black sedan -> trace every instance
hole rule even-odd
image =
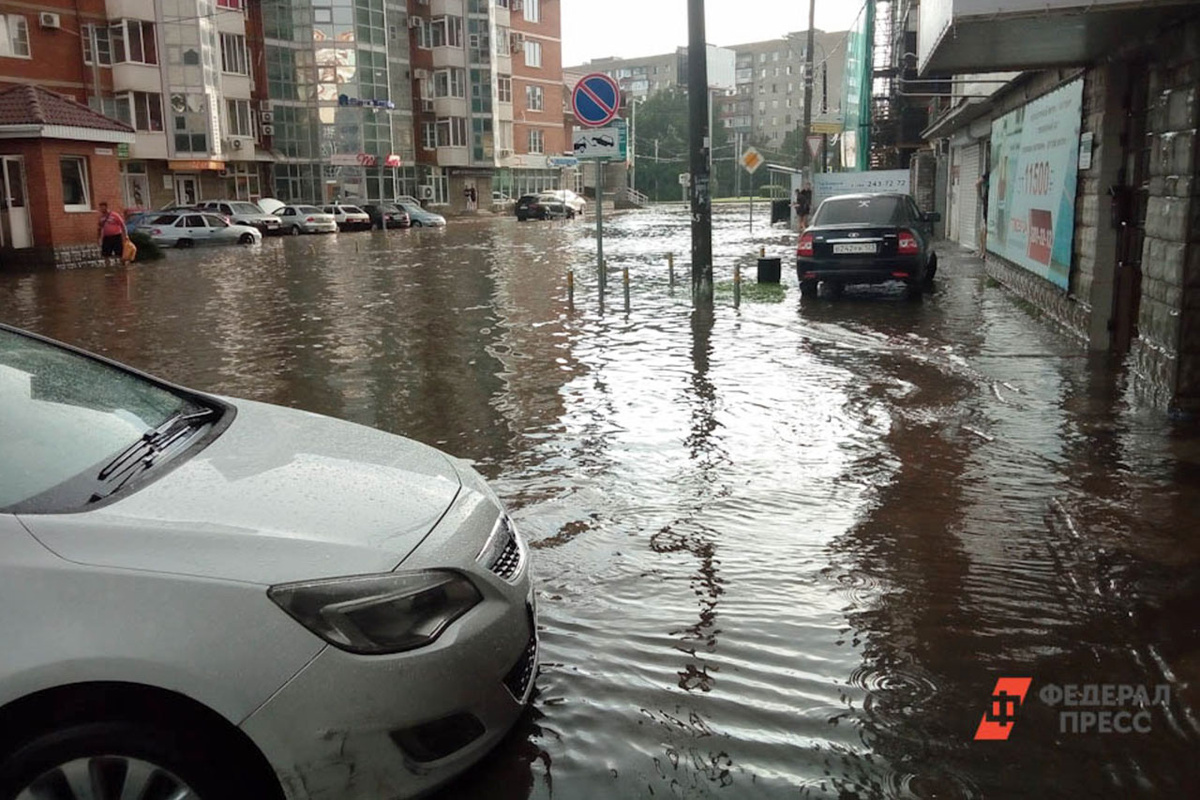
[[[563,199],[551,194],[530,195],[521,195],[515,206],[515,214],[518,221],[525,221],[529,219],[543,220],[569,217],[568,209]]]
[[[825,199],[817,209],[810,227],[801,233],[797,248],[797,271],[802,297],[816,296],[819,281],[824,282],[835,295],[846,285],[902,281],[910,298],[919,298],[924,290],[930,290],[937,268],[937,257],[932,248],[932,224],[941,218],[937,213],[922,213],[911,195],[896,193],[843,195]]]
[[[392,204],[366,204],[361,206],[362,210],[367,213],[371,220],[371,227],[380,229],[407,228],[412,224],[409,214],[404,210]]]

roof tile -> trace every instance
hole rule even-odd
[[[19,125],[52,125],[121,132],[134,132],[130,126],[105,116],[70,98],[37,86],[20,85],[0,90],[0,126]]]

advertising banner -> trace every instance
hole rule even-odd
[[[1067,289],[1072,255],[1083,83],[1081,78],[994,121],[992,126],[987,203],[988,250],[1050,281],[1061,288]]]
[[[842,194],[898,192],[903,193],[910,193],[910,170],[881,170],[877,171],[830,173],[817,173],[813,176],[812,185],[813,190],[812,207],[814,211],[821,201],[829,197]],[[801,187],[802,177],[795,174],[792,178],[792,192]]]

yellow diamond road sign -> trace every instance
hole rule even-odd
[[[762,164],[764,160],[760,153],[753,147],[749,147],[741,156],[740,161],[744,168],[752,175],[758,167]]]

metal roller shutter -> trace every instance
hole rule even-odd
[[[979,228],[978,211],[978,192],[976,183],[981,174],[980,169],[980,148],[978,144],[973,144],[960,148],[961,162],[959,189],[959,212],[958,216],[959,242],[963,245],[973,249],[978,247],[978,232]]]

